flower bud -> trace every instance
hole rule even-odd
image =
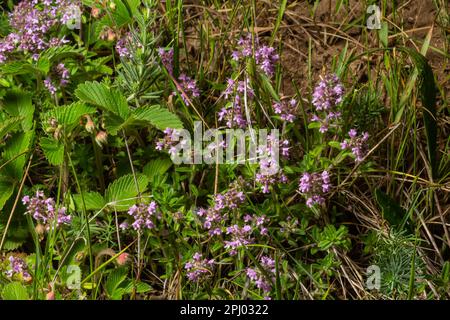
[[[55,140],[59,140],[61,137],[61,131],[62,129],[58,126],[59,127],[55,129],[53,136]]]
[[[107,133],[104,131],[99,131],[96,136],[95,139],[96,143],[101,147],[103,146],[101,145],[107,144]]]
[[[114,31],[110,29],[107,32],[107,40],[110,41],[114,41],[116,39],[116,35]]]
[[[88,120],[87,121],[85,125],[85,128],[87,132],[92,133],[93,133],[95,129],[95,125],[93,121],[92,120],[89,115],[87,115],[84,117]]]
[[[129,254],[127,253],[123,253],[119,255],[116,259],[117,262],[119,266],[123,266],[124,265],[128,262],[129,258]]]
[[[116,6],[115,2],[111,1],[111,3],[109,5],[110,8],[113,12],[116,8]]]
[[[55,295],[54,291],[49,291],[51,292],[48,292],[46,296],[46,300],[55,300]]]
[[[95,7],[91,9],[91,13],[92,17],[97,18],[99,17],[100,13],[100,9]]]
[[[44,234],[46,230],[45,229],[44,225],[43,225],[39,223],[39,224],[36,225],[35,230],[37,234],[39,237],[39,238],[43,237]]]

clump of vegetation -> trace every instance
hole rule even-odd
[[[406,9],[395,1],[382,1],[380,30],[363,27],[370,1],[279,1],[202,1],[194,6],[182,0],[24,0],[2,4],[0,23],[0,293],[1,299],[449,299],[450,267],[450,243],[448,195],[450,180],[448,109],[448,41],[448,30],[445,26],[445,4],[435,0],[430,7],[441,22],[421,38],[402,31],[407,28]],[[369,270],[378,270],[379,286],[368,285]],[[347,10],[353,5],[364,10]]]

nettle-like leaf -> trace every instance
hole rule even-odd
[[[55,165],[60,165],[63,163],[64,159],[64,145],[57,140],[56,140],[52,138],[42,137],[40,140],[40,146],[46,158],[50,164]]]
[[[81,100],[85,102],[99,107],[108,113],[105,116],[105,123],[108,134],[115,135],[120,131],[132,126],[138,126],[142,124],[149,124],[161,130],[168,128],[182,129],[183,125],[179,117],[166,109],[158,105],[150,106],[143,106],[136,109],[131,113],[127,101],[120,91],[110,88],[103,84],[95,82],[89,82],[79,85],[75,92],[76,96]]]
[[[84,58],[84,55],[82,53],[83,49],[77,48],[73,46],[68,45],[64,45],[62,46],[57,46],[51,47],[45,50],[40,54],[38,62],[38,66],[41,63],[46,63],[42,61],[48,61],[51,63],[64,59],[69,57]]]
[[[4,250],[8,251],[12,251],[17,249],[24,244],[27,240],[29,236],[29,230],[24,224],[15,222],[12,222],[9,229],[8,229],[6,238],[3,247]],[[2,233],[4,230],[3,226],[0,230]]]
[[[97,106],[101,108],[105,111],[111,112],[124,120],[128,118],[129,114],[129,110],[127,101],[120,91],[108,87],[104,84],[103,84],[96,81],[92,82],[85,82],[84,84],[80,84],[75,91],[75,95],[81,100],[92,105]]]
[[[0,176],[0,210],[2,209],[6,202],[12,195],[16,184],[9,181]]]
[[[2,299],[7,300],[28,300],[29,298],[28,293],[26,289],[21,283],[17,282],[12,282],[10,283],[9,283],[3,288],[1,296],[2,296]]]
[[[29,131],[27,132],[21,132],[14,134],[12,138],[8,140],[6,146],[2,155],[3,160],[8,163],[4,166],[1,172],[3,175],[7,176],[14,181],[18,181],[22,178],[24,165],[26,160],[27,152],[26,152],[29,148],[34,135],[34,131]]]
[[[2,104],[3,107],[8,114],[13,117],[21,117],[22,119],[21,125],[23,130],[26,131],[31,130],[33,123],[33,118],[35,109],[32,104],[31,95],[27,92],[20,90],[11,90],[6,93],[3,99]]]
[[[88,193],[84,193],[82,198],[81,194],[77,194],[73,195],[73,200],[77,209],[82,211],[83,207],[83,199],[84,197],[84,205],[86,206],[86,210],[99,210],[104,207],[106,203],[105,200],[101,194],[97,192],[86,192]]]
[[[0,124],[0,139],[3,139],[5,135],[17,129],[18,129],[19,126],[23,119],[22,117],[13,117],[8,119],[7,119]]]
[[[51,112],[54,116],[60,125],[67,126],[72,126],[78,124],[81,117],[87,114],[92,114],[96,112],[96,108],[89,106],[82,102],[76,102],[66,106],[57,107]]]
[[[105,193],[105,198],[106,202],[110,204],[112,208],[118,211],[126,211],[132,205],[136,203],[136,198],[138,194],[138,189],[137,191],[135,180],[132,174],[128,174],[119,178],[110,184],[107,189]],[[149,182],[148,178],[142,174],[137,174],[136,178],[139,190],[142,193],[146,189]]]
[[[136,283],[132,281],[128,280],[129,281],[125,281],[121,287],[123,286],[125,293],[129,294],[133,292],[133,289],[137,290],[136,291],[136,293],[144,293],[148,292],[152,290],[152,288],[149,284],[142,282],[138,282]]]
[[[119,299],[123,296],[124,290],[117,290],[122,283],[126,278],[128,271],[129,270],[125,267],[122,267],[112,270],[108,276],[105,286],[106,291],[109,297],[115,299]]]
[[[145,165],[143,169],[143,173],[150,179],[150,183],[152,183],[157,176],[161,176],[171,167],[173,163],[170,159],[166,158],[160,158],[152,160]]]
[[[132,22],[134,18],[132,14],[128,9],[124,1],[118,0],[115,1],[116,6],[114,11],[109,15],[105,15],[106,23],[110,26],[119,27],[123,26]]]
[[[37,71],[40,72],[39,69],[33,67],[29,62],[22,60],[15,60],[17,61],[10,62],[0,65],[0,73],[3,75],[20,75],[27,74],[31,73],[32,74]]]
[[[161,130],[165,130],[167,128],[180,129],[184,127],[181,121],[178,116],[174,114],[165,108],[158,105],[152,106],[146,106],[140,107],[134,110],[133,114],[135,121],[144,121],[149,123],[157,128]]]

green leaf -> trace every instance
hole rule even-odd
[[[82,102],[76,102],[69,105],[55,108],[52,113],[58,122],[58,124],[69,126],[78,125],[79,121],[82,116],[88,114],[92,114],[96,112],[96,108],[88,106]]]
[[[117,135],[117,134],[120,130],[124,129],[129,125],[133,123],[133,116],[130,117],[125,120],[114,114],[110,113],[105,116],[105,127],[107,131],[110,135]]]
[[[308,129],[314,129],[319,128],[323,125],[319,122],[310,122],[308,125]]]
[[[45,58],[40,58],[37,63],[37,67],[42,73],[46,75],[49,72],[50,68],[50,63],[49,59]]]
[[[0,139],[3,139],[4,136],[10,132],[17,129],[19,126],[23,118],[21,117],[13,117],[3,121],[0,125]]]
[[[83,59],[85,57],[82,53],[82,49],[78,49],[73,46],[68,45],[65,45],[61,46],[57,46],[51,47],[41,52],[38,62],[38,65],[42,64],[41,60],[46,60],[50,62],[59,61],[68,57],[74,57]]]
[[[8,140],[2,155],[4,161],[10,161],[2,168],[2,174],[9,177],[14,181],[18,181],[22,178],[24,165],[26,160],[27,152],[26,152],[29,148],[35,131],[30,131],[26,132],[21,132],[14,134],[12,138]]]
[[[0,72],[4,75],[17,75],[26,74],[32,72],[34,69],[31,64],[25,61],[21,60],[11,62],[0,65]]]
[[[388,46],[388,23],[384,21],[382,21],[381,25],[381,29],[379,29],[379,38],[380,42],[384,48]]]
[[[106,291],[110,297],[114,296],[115,292],[120,285],[126,278],[128,271],[129,270],[125,267],[120,267],[111,271],[111,272],[108,276],[105,286]]]
[[[397,202],[388,195],[379,189],[375,189],[375,196],[376,200],[382,211],[383,218],[387,220],[392,227],[397,227],[401,226],[402,220],[406,214],[406,210],[401,207]]]
[[[154,177],[163,175],[172,165],[173,164],[171,160],[167,158],[160,158],[152,160],[150,162],[145,165],[143,169],[143,173],[149,178],[150,182],[152,182],[154,178]]]
[[[341,150],[341,146],[340,142],[336,141],[329,141],[328,144],[330,147]]]
[[[136,199],[135,198],[138,194],[134,178],[132,174],[128,174],[119,178],[110,184],[107,189],[105,193],[105,198],[106,202],[110,204],[115,210],[120,211],[126,211],[132,205],[136,203]],[[149,182],[147,177],[142,174],[138,174],[136,178],[139,189],[141,193],[145,190]]]
[[[121,0],[115,0],[116,7],[112,14],[107,16],[107,19],[109,26],[120,27],[132,22],[133,18],[126,6]]]
[[[29,298],[26,288],[20,283],[18,282],[11,282],[13,283],[9,283],[3,288],[1,296],[2,296],[2,299],[7,300],[28,300]]]
[[[40,138],[40,146],[46,158],[50,164],[55,165],[60,165],[63,163],[64,159],[64,145],[62,144],[58,141],[54,139],[45,137]]]
[[[139,282],[135,284],[135,286],[134,286],[132,281],[129,281],[124,288],[125,293],[130,293],[133,291],[134,287],[136,288],[136,293],[144,293],[148,292],[152,290],[152,287],[148,284],[143,282]]]
[[[99,83],[96,81],[92,82],[85,82],[84,84],[80,84],[75,91],[75,95],[81,100],[85,102],[99,107],[106,111],[111,112],[124,120],[128,118],[129,112],[128,104],[126,99],[121,92],[115,89],[109,88],[104,84]]]
[[[152,125],[161,130],[165,130],[166,128],[181,129],[184,127],[181,121],[178,116],[174,114],[165,108],[158,105],[153,106],[145,106],[138,108],[133,112],[133,116],[135,120],[148,122]]]
[[[2,177],[0,177],[0,210],[2,209],[6,202],[12,195],[14,191],[15,185],[15,183],[11,183],[11,182],[5,179],[2,179]]]
[[[6,111],[13,117],[22,117],[23,119],[21,124],[24,131],[32,130],[31,129],[33,125],[34,107],[32,104],[31,95],[27,92],[20,90],[11,90],[6,93],[3,99],[3,106]]]
[[[103,197],[100,193],[96,192],[89,192],[87,193],[83,193],[84,202],[86,207],[86,210],[98,210],[104,207],[106,203]],[[80,210],[83,208],[83,203],[81,194],[74,194],[73,197],[74,202],[77,209]]]
[[[61,260],[60,263],[59,268],[61,268],[66,265],[70,265],[71,264],[76,263],[75,258],[77,253],[81,252],[85,249],[86,245],[86,240],[83,238],[79,238],[67,243],[67,246],[62,256],[64,260]]]

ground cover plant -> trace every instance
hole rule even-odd
[[[67,0],[1,1],[0,36],[0,299],[375,299],[448,299],[450,290],[449,63],[450,16],[447,0],[374,1],[330,0],[293,1]],[[235,156],[241,147],[250,151],[250,155]]]

